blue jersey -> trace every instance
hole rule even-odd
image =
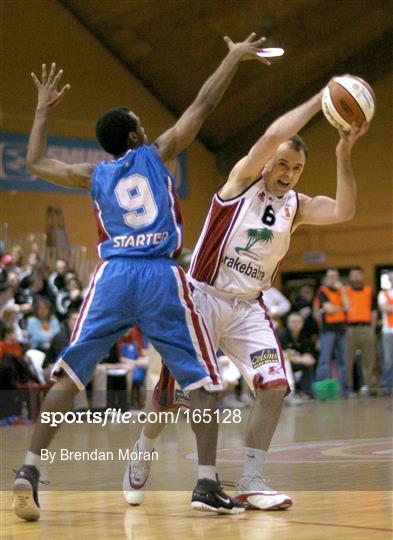
[[[91,191],[99,234],[98,251],[100,258],[105,259],[118,256],[125,257],[175,257],[181,252],[183,230],[179,206],[173,180],[160,158],[154,146],[144,145],[127,152],[121,159],[101,162],[94,170]]]

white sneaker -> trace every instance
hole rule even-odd
[[[251,407],[254,403],[255,399],[248,393],[242,393],[240,397],[241,402],[247,407]]]
[[[296,394],[289,394],[284,400],[284,404],[287,406],[300,406],[305,404],[306,400],[304,399],[300,396]]]
[[[245,407],[245,404],[241,401],[238,400],[235,395],[231,394],[231,395],[224,396],[223,400],[222,401],[224,407],[227,408],[234,409],[238,408],[240,409]]]
[[[237,490],[236,498],[245,504],[249,508],[254,508],[262,510],[279,510],[291,507],[293,503],[292,499],[288,495],[275,491],[267,485],[260,474],[252,476],[243,476],[240,480]]]
[[[123,492],[126,502],[131,505],[139,505],[143,501],[146,488],[146,483],[149,476],[151,460],[138,459],[131,459],[127,466],[124,476],[123,483]],[[132,454],[136,453],[139,454],[139,441],[137,441],[133,447]]]

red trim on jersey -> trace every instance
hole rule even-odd
[[[102,217],[102,212],[100,207],[97,201],[94,201],[95,206],[93,210],[94,216],[96,220],[98,234],[98,238],[97,245],[98,254],[101,258],[100,245],[100,244],[104,242],[105,240],[110,239],[110,236],[105,227]]]
[[[104,263],[103,261],[98,263],[96,267],[95,271],[90,283],[89,288],[86,294],[79,312],[76,323],[71,335],[70,340],[70,344],[72,344],[75,338],[78,333],[84,313],[89,302],[90,297],[96,285],[96,277],[99,270]]]
[[[285,256],[278,261],[278,262],[274,271],[273,272],[270,285],[272,286],[277,275],[278,271]]]
[[[212,204],[202,241],[196,255],[191,274],[192,278],[198,281],[212,284],[215,280],[218,269],[220,258],[237,217],[244,202],[244,199],[228,205],[221,205],[219,201],[213,198]]]
[[[206,365],[213,384],[219,384],[218,373],[218,369],[212,346],[208,332],[205,325],[204,326],[209,342],[212,356],[209,354],[207,346],[200,324],[198,315],[196,312],[190,293],[185,273],[181,268],[177,268],[182,284],[186,304],[190,311],[193,325],[203,359]],[[214,363],[213,365],[212,358],[214,358]]]
[[[180,231],[180,243],[179,248],[177,248],[173,255],[173,258],[177,258],[181,254],[183,246],[183,220],[180,203],[179,202],[179,198],[175,186],[175,184],[171,176],[168,176],[170,187],[171,193],[173,198],[174,204],[170,206],[173,208],[175,216],[175,222],[176,220],[175,226],[177,225]]]

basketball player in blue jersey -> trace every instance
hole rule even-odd
[[[197,409],[216,409],[216,392],[221,386],[214,350],[204,322],[194,306],[184,272],[175,265],[174,258],[182,247],[182,226],[173,179],[165,166],[193,141],[205,120],[219,102],[242,60],[259,59],[257,52],[264,40],[253,33],[244,42],[234,43],[226,37],[229,53],[215,72],[204,84],[195,100],[174,125],[150,146],[138,116],[127,108],[119,107],[106,113],[98,120],[96,130],[98,141],[113,158],[96,166],[86,163],[69,165],[46,156],[47,121],[50,110],[61,101],[70,86],[57,90],[62,73],[53,63],[49,75],[43,64],[41,81],[32,73],[38,92],[38,103],[28,147],[27,165],[30,172],[48,181],[65,187],[90,189],[99,231],[98,250],[101,260],[97,267],[82,306],[69,346],[63,351],[54,368],[53,377],[56,382],[47,395],[42,408],[43,412],[67,412],[71,410],[75,394],[87,384],[96,365],[114,342],[132,326],[137,324],[159,352],[183,389],[191,393],[192,406]],[[213,422],[192,424],[197,441],[198,455],[198,483],[191,500],[219,513],[241,513],[244,505],[224,494],[216,477],[215,464],[218,425]],[[57,429],[38,421],[24,464],[18,472],[14,484],[13,511],[24,520],[38,520],[40,513],[37,488],[40,475],[38,468],[42,449],[47,448]],[[131,469],[128,478],[130,489],[141,487],[139,478]],[[134,451],[150,452],[149,440],[141,438]]]
[[[288,391],[283,355],[268,313],[263,302],[263,293],[271,287],[279,265],[289,247],[292,232],[302,225],[327,225],[351,220],[355,212],[356,182],[351,163],[352,149],[355,143],[367,130],[367,125],[358,128],[353,125],[349,133],[340,130],[340,139],[336,148],[337,166],[336,199],[321,195],[312,197],[294,191],[306,164],[307,147],[297,134],[321,109],[321,92],[301,105],[278,118],[240,161],[233,168],[226,183],[214,196],[203,230],[194,251],[188,277],[193,290],[193,299],[204,318],[215,348],[219,348],[234,362],[256,398],[245,427],[245,452],[243,473],[237,488],[237,498],[251,508],[262,510],[286,509],[292,505],[292,497],[271,488],[263,478],[263,467],[271,441],[277,426],[284,397]],[[171,397],[174,381],[164,365],[154,396],[156,408],[167,408],[175,402]],[[165,423],[148,422],[143,426],[142,437],[149,438],[153,447]],[[140,467],[142,480],[147,481],[148,469]]]

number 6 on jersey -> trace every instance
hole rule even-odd
[[[115,189],[115,193],[120,207],[130,211],[123,215],[124,222],[130,227],[139,228],[150,224],[157,218],[158,211],[148,179],[144,176],[137,174],[123,179],[118,182]]]

